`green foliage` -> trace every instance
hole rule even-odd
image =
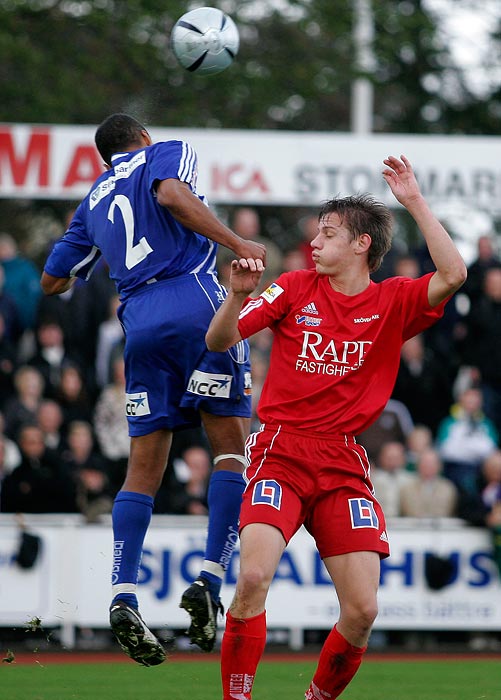
[[[277,3],[252,0],[215,0],[211,3],[229,12],[240,27],[241,47],[236,62],[220,76],[196,76],[179,67],[169,47],[170,30],[181,14],[202,2],[135,0],[0,0],[0,121],[14,122],[94,124],[113,111],[129,111],[148,124],[199,127],[256,128],[345,131],[350,129],[351,87],[358,70],[353,39],[354,3],[348,0],[293,0]],[[436,20],[423,0],[372,0],[375,25],[374,60],[366,75],[375,84],[375,132],[499,133],[500,90],[488,101],[472,95],[437,30]],[[493,48],[501,46],[499,27],[492,27]]]

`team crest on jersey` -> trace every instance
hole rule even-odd
[[[303,314],[296,314],[295,318],[298,325],[304,324],[306,326],[319,326],[323,319],[313,317]]]
[[[135,417],[149,415],[151,412],[149,407],[148,396],[147,392],[139,392],[141,393],[126,394],[126,402],[125,409],[127,417]]]
[[[279,295],[280,296],[285,290],[277,284],[273,282],[267,289],[262,292],[261,296],[269,303],[273,303]]]

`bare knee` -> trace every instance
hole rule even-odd
[[[376,600],[366,600],[362,601],[356,601],[342,607],[338,629],[349,642],[355,646],[364,646],[367,642],[374,622],[377,616],[378,610]]]
[[[231,611],[234,616],[243,618],[256,615],[264,609],[266,599],[271,580],[262,568],[255,566],[240,571],[235,596],[231,606]]]

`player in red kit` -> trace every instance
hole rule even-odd
[[[395,277],[376,284],[370,278],[391,246],[392,215],[384,205],[365,195],[330,200],[320,210],[317,237],[311,242],[314,269],[284,273],[256,299],[247,298],[258,284],[264,267],[261,261],[248,258],[232,262],[229,294],[211,322],[205,339],[210,350],[221,351],[268,326],[274,333],[269,370],[257,409],[263,427],[247,440],[248,468],[240,518],[240,570],[235,595],[229,610],[222,645],[221,666],[224,700],[250,700],[255,673],[266,642],[265,604],[267,592],[287,543],[303,523],[311,534],[335,587],[341,615],[322,647],[317,670],[306,693],[307,700],[332,700],[340,695],[360,665],[377,611],[377,595],[381,558],[390,555],[384,515],[373,491],[367,454],[354,438],[378,418],[391,394],[399,366],[401,344],[410,337],[421,332],[441,317],[446,301],[466,280],[466,266],[446,231],[432,213],[422,195],[408,159],[391,156],[384,160],[383,176],[396,199],[410,211],[425,240],[437,271],[416,279]]]

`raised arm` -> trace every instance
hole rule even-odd
[[[250,258],[259,259],[265,262],[266,251],[262,244],[252,241],[243,239],[222,223],[211,211],[191,190],[188,184],[172,178],[159,181],[157,189],[157,200],[159,204],[167,208],[177,221],[193,231],[201,234],[233,251],[237,258]]]
[[[428,289],[428,299],[431,306],[435,306],[460,288],[466,279],[467,273],[465,264],[455,245],[446,230],[431,211],[419,188],[411,164],[403,154],[399,159],[391,155],[383,161],[387,167],[383,172],[383,176],[395,197],[409,212],[416,222],[425,240],[436,270],[430,281]]]
[[[238,330],[238,321],[239,315],[246,298],[259,285],[264,269],[261,259],[241,259],[232,261],[228,294],[224,301],[213,318],[206,334],[206,343],[209,350],[219,352],[224,351],[238,342],[242,339]]]

